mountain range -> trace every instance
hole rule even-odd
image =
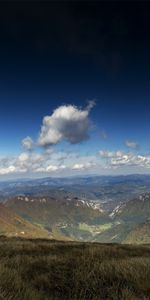
[[[127,176],[119,176],[115,177],[107,176],[101,176],[69,178],[47,178],[34,180],[10,181],[0,183],[0,235],[32,237],[42,237],[66,240],[91,241],[117,243],[150,243],[150,175],[129,175]]]

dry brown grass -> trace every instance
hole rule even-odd
[[[150,246],[138,246],[98,244],[67,242],[62,242],[43,240],[30,240],[12,239],[0,238],[0,300],[45,300],[52,299],[81,300],[79,299],[88,300],[92,299],[99,300],[104,300],[108,299],[115,300],[146,300],[150,299]]]

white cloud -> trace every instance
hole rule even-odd
[[[79,143],[87,139],[90,127],[90,123],[89,116],[90,111],[95,104],[95,102],[94,101],[90,101],[87,107],[83,110],[72,105],[65,105],[61,106],[54,110],[54,111],[51,116],[46,116],[43,118],[43,122],[40,133],[38,141],[39,146],[46,146],[56,144],[60,141],[65,140],[73,144]]]
[[[15,173],[16,169],[16,167],[12,165],[9,166],[5,168],[1,168],[0,166],[0,175],[6,175],[11,173]]]
[[[28,136],[22,140],[22,145],[24,149],[28,150],[32,150],[34,146],[34,143],[31,137]]]
[[[130,165],[132,160],[132,156],[129,154],[122,154],[122,155],[114,157],[111,159],[111,165],[113,166],[117,166]]]
[[[138,147],[138,143],[134,141],[130,141],[128,139],[125,143],[125,145],[129,148],[136,149]]]
[[[58,165],[50,165],[46,168],[46,172],[50,172],[53,171],[51,172],[55,171],[62,170],[66,169],[66,166],[64,165],[56,166]]]
[[[18,159],[20,162],[24,162],[28,160],[29,158],[29,154],[24,152],[20,154],[18,158]]]
[[[83,164],[83,169],[92,167],[94,164],[87,162],[87,158],[82,156],[83,162],[81,162],[81,158],[79,153],[69,153],[62,151],[56,151],[52,148],[46,146],[54,145],[62,141],[66,141],[72,144],[76,144],[88,139],[91,126],[89,115],[91,110],[95,105],[95,100],[89,101],[87,106],[83,109],[73,105],[63,105],[54,110],[52,114],[44,117],[38,139],[35,143],[30,136],[28,136],[22,140],[22,144],[24,151],[17,157],[12,160],[3,159],[2,167],[11,172],[12,171],[8,169],[10,164],[15,166],[15,172],[18,173],[23,172],[30,173],[55,172],[67,169],[68,170],[82,169]],[[36,153],[40,150],[39,146],[43,148],[43,153]],[[75,167],[72,168],[73,163]],[[34,152],[30,150],[34,149]]]
[[[138,166],[141,167],[150,168],[150,157],[141,155],[135,155],[132,153],[126,153],[128,154],[123,154],[122,156],[114,158],[111,159],[111,165],[114,166],[119,166],[117,167],[126,166],[130,166],[134,167]]]
[[[74,170],[79,170],[84,169],[84,164],[76,164],[71,168]]]
[[[103,150],[99,151],[100,156],[105,159],[106,157],[107,159],[107,164],[110,166],[114,166],[112,167],[116,166],[115,167],[123,165],[127,165],[131,159],[132,155],[133,154],[128,153],[124,153],[124,152],[119,150],[117,151],[110,151],[106,150]]]
[[[134,168],[135,167],[146,168],[144,169],[150,168],[150,156],[138,155],[140,154],[135,155],[135,154],[131,152],[126,152],[128,153],[119,150],[114,152],[112,151],[104,150],[100,150],[99,153],[102,159],[107,159],[105,165],[108,168],[118,168],[130,166]]]
[[[100,156],[96,155],[85,155],[78,153],[66,153],[63,151],[50,151],[50,152],[46,150],[40,153],[32,152],[23,152],[19,155],[15,157],[0,157],[0,176],[8,175],[17,174],[23,173],[28,175],[35,174],[43,174],[43,176],[48,176],[45,174],[57,174],[68,175],[75,174],[77,171],[83,174],[92,173],[103,174],[106,172],[108,174],[115,172],[113,171],[118,169],[117,173],[127,170],[134,172],[141,170],[141,173],[150,168],[150,156],[139,155],[135,155],[135,153],[130,152],[116,151],[102,150],[99,152]]]
[[[73,165],[72,170],[83,170],[91,168],[95,166],[97,164],[93,162],[88,162],[86,163],[77,163]]]

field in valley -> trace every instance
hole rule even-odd
[[[0,300],[45,300],[52,299],[81,300],[100,299],[104,300],[108,299],[115,300],[146,300],[150,299],[150,245],[145,245],[137,246],[131,245],[109,244],[66,242],[36,239],[38,240],[30,239],[8,238],[2,237],[0,239]]]

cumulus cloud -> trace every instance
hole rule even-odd
[[[135,167],[146,168],[150,168],[150,156],[143,155],[137,154],[131,152],[127,152],[121,151],[120,150],[116,151],[100,150],[99,153],[100,157],[103,159],[106,164],[106,167],[112,168],[127,167],[125,166]]]
[[[77,164],[79,163],[75,164],[72,168],[74,170],[79,170],[84,169],[84,164]]]
[[[43,117],[43,122],[38,140],[38,144],[41,146],[47,146],[56,144],[61,141],[64,140],[69,142],[72,144],[76,144],[81,142],[87,139],[88,137],[90,126],[89,114],[95,103],[94,101],[90,101],[88,105],[85,109],[81,109],[75,106],[71,105],[64,105],[59,107],[53,111],[52,115]]]
[[[65,169],[65,166],[59,163],[59,164],[54,165],[54,162],[57,163],[57,156],[55,157],[53,152],[47,151],[46,151],[42,153],[24,152],[17,156],[12,158],[7,157],[3,158],[0,159],[0,175],[4,175],[8,174],[17,173],[15,174],[22,173],[27,173],[52,172]],[[61,157],[61,153],[59,154],[58,152],[58,156]]]
[[[126,139],[125,144],[128,148],[136,149],[138,147],[138,143],[134,141],[128,140],[127,141]]]
[[[118,156],[114,156],[111,160],[111,165],[114,166],[122,166],[127,165],[125,166],[129,165],[133,165],[133,161],[132,160],[133,158],[131,154],[126,154],[122,153],[122,155]]]
[[[93,162],[88,162],[86,163],[77,163],[73,165],[72,170],[84,170],[95,166],[97,164]]]
[[[31,137],[28,136],[22,140],[22,145],[24,149],[28,150],[32,150],[34,146],[34,143]]]
[[[46,172],[52,172],[50,171],[54,172],[52,171],[57,171],[66,169],[66,166],[64,165],[58,165],[60,166],[56,165],[50,165],[46,168]]]
[[[130,152],[124,153],[126,152],[120,151],[121,150],[115,152],[103,150],[99,151],[99,153],[103,159],[107,158],[107,166],[111,167],[116,168],[127,166],[138,167],[146,168],[150,168],[150,156],[138,155],[133,154],[135,153]]]
[[[16,169],[16,167],[12,165],[9,166],[4,168],[3,167],[1,168],[0,166],[0,175],[5,175],[13,173],[15,173]]]
[[[29,154],[27,153],[21,153],[18,158],[19,161],[22,162],[27,161],[29,158]]]

